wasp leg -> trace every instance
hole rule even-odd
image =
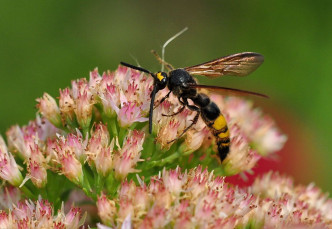
[[[157,105],[155,105],[153,109],[157,108],[160,104],[162,104],[168,97],[169,99],[169,96],[171,92],[172,91],[169,91],[166,96],[165,96],[159,101]]]
[[[170,71],[174,70],[174,67],[170,64],[165,61],[159,56],[155,50],[151,50],[151,52],[161,64],[162,64]]]
[[[179,136],[172,140],[166,143],[169,144],[179,139],[191,128],[192,128],[192,126],[196,124],[198,120],[200,114],[200,110],[197,110],[197,112],[193,120],[192,119],[192,123],[189,126],[184,129],[184,130]]]
[[[199,116],[201,112],[200,108],[193,105],[189,105],[187,99],[184,99],[184,105],[186,105],[189,109],[197,112],[193,120],[192,119],[192,123],[187,127],[186,127],[180,135],[174,139],[168,142],[167,143],[167,144],[172,143],[172,142],[177,140],[183,136],[190,128],[197,123]],[[182,103],[180,100],[180,99],[178,100]]]
[[[182,112],[188,104],[187,103],[189,102],[186,103],[182,101],[181,102],[181,97],[178,98],[178,99],[181,104],[183,105],[179,110],[174,113],[170,114],[162,114],[162,116],[164,116],[169,117],[174,116]]]
[[[174,113],[170,114],[162,114],[162,116],[169,117],[174,116],[180,113],[184,110],[186,106],[184,104],[179,110]]]

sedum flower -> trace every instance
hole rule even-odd
[[[68,143],[67,139],[63,137],[62,136],[59,140],[55,150],[56,152],[56,158],[57,162],[61,165],[61,172],[71,181],[76,184],[82,184],[83,182],[83,174],[82,165],[77,157],[75,153],[75,149],[72,150],[72,149]],[[81,149],[81,147],[78,148]],[[69,138],[71,137],[70,135]]]
[[[83,175],[82,166],[80,162],[76,159],[74,155],[67,152],[65,152],[59,155],[59,160],[61,164],[62,172],[68,179],[77,184],[79,184],[83,183]]]
[[[104,223],[110,226],[114,225],[114,221],[116,210],[115,201],[107,199],[106,195],[105,194],[101,194],[103,195],[99,196],[97,202],[98,214],[102,221]]]
[[[27,169],[31,177],[31,179],[35,186],[39,188],[43,188],[46,185],[47,181],[47,173],[46,169],[43,164],[38,163],[37,161],[29,160],[27,167]]]
[[[63,121],[63,123],[71,123],[74,121],[75,117],[74,108],[75,110],[75,102],[72,97],[71,92],[69,88],[65,88],[64,90],[58,90],[60,91],[59,104],[60,113]]]
[[[136,163],[140,160],[141,152],[145,136],[144,133],[136,130],[132,131],[130,131],[126,137],[123,144],[123,147],[118,150],[114,155],[114,168],[115,176],[119,179],[123,180],[129,173],[137,172],[139,171],[135,169]]]
[[[84,92],[79,93],[76,102],[75,112],[77,119],[77,120],[80,126],[84,129],[88,128],[90,125],[90,124],[92,117],[93,101],[91,93],[90,93],[86,87],[85,86],[85,90],[82,91]]]
[[[46,93],[44,93],[43,97],[36,100],[38,101],[37,107],[40,113],[46,118],[54,125],[58,127],[61,126],[61,120],[60,111],[56,102],[55,99],[48,94]]]
[[[9,186],[5,186],[0,189],[0,208],[3,209],[11,209],[14,205],[18,205],[17,204],[21,198],[21,193],[19,189],[15,187],[8,185]],[[1,225],[0,228],[2,228]]]
[[[5,147],[1,147],[3,148],[0,151],[0,176],[2,179],[7,181],[12,185],[17,187],[22,183],[23,179],[21,172],[20,172],[17,164],[13,156],[10,152],[6,151],[2,151],[5,150]]]
[[[149,119],[147,118],[142,117],[142,109],[140,105],[134,102],[124,102],[121,107],[122,108],[118,109],[115,110],[118,116],[118,120],[121,127],[123,128],[127,128],[133,124],[135,122],[145,122]]]

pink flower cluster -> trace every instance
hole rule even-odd
[[[37,116],[36,120],[32,121],[28,125],[21,128],[17,125],[13,126],[6,132],[8,144],[8,150],[12,152],[23,160],[27,167],[28,174],[26,178],[31,180],[37,187],[41,188],[45,186],[47,182],[47,164],[49,159],[45,153],[44,150],[46,143],[46,139],[57,136],[55,135],[63,132],[62,131],[54,127],[47,119]],[[7,151],[7,147],[2,139],[2,149],[0,153],[0,157],[3,164],[2,166],[3,179],[15,186],[19,186],[22,181],[22,176],[14,159],[11,153]]]
[[[17,205],[13,205],[12,208],[8,213],[4,211],[0,211],[0,228],[13,228],[11,229],[28,228],[34,229],[41,228],[68,229],[80,228],[84,224],[85,216],[82,217],[80,209],[73,206],[67,214],[65,214],[63,208],[59,210],[57,215],[54,215],[52,205],[46,200],[39,200],[35,202],[28,200],[23,202],[19,202]]]
[[[94,104],[100,104],[104,116],[110,118],[117,115],[118,121],[121,127],[125,128],[136,122],[144,122],[148,120],[144,116],[148,114],[150,96],[153,81],[152,77],[146,76],[136,71],[121,66],[114,72],[104,72],[101,77],[96,69],[90,73],[90,78],[88,82],[86,79],[80,79],[72,82],[72,89],[66,88],[60,91],[59,108],[54,99],[47,94],[44,94],[43,98],[38,99],[38,106],[40,113],[56,126],[59,126],[59,120],[62,120],[62,125],[69,127],[77,122],[83,130],[90,127],[92,118]]]
[[[291,180],[276,173],[270,173],[257,180],[252,187],[245,189],[240,189],[224,182],[223,177],[216,177],[205,169],[199,167],[183,173],[178,169],[167,171],[163,171],[159,176],[153,177],[147,186],[140,178],[138,186],[132,182],[123,182],[116,199],[109,199],[104,195],[99,196],[97,204],[99,215],[104,225],[114,228],[124,227],[129,228],[162,228],[170,226],[174,228],[248,228],[332,228],[332,200],[323,195],[320,190],[310,185],[308,187],[294,186]],[[98,228],[108,228],[100,224]]]

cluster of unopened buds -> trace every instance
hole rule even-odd
[[[209,95],[213,101],[217,103],[226,119],[230,132],[231,140],[230,153],[221,163],[218,157],[215,140],[209,129],[201,119],[180,138],[174,141],[191,123],[195,114],[187,108],[175,116],[164,116],[176,112],[180,109],[179,101],[172,95],[159,105],[159,101],[168,93],[167,88],[160,92],[156,100],[153,118],[153,134],[148,134],[148,119],[151,93],[153,86],[153,78],[137,71],[120,66],[115,72],[106,72],[100,75],[96,69],[90,73],[90,80],[82,79],[72,81],[71,88],[61,89],[58,102],[47,93],[37,100],[39,113],[27,126],[12,126],[6,133],[6,142],[0,135],[0,176],[5,185],[2,190],[1,203],[0,228],[18,228],[25,223],[31,228],[79,228],[85,219],[74,206],[65,215],[63,203],[74,188],[82,190],[85,196],[81,201],[97,207],[99,216],[98,228],[159,228],[163,227],[206,228],[230,228],[239,227],[264,228],[290,226],[331,225],[332,213],[331,201],[321,194],[317,187],[296,187],[285,178],[275,174],[269,174],[255,182],[253,186],[246,189],[240,189],[225,183],[223,177],[251,171],[261,157],[269,157],[282,148],[286,140],[285,135],[281,134],[272,119],[264,114],[249,101],[235,97],[223,97],[219,95]],[[17,214],[19,208],[25,213]]]

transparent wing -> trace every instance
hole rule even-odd
[[[194,66],[183,68],[191,74],[196,75],[203,75],[212,78],[228,75],[235,76],[244,76],[248,75],[254,71],[264,62],[264,58],[261,54],[250,52],[245,52],[226,56]]]
[[[270,98],[268,96],[260,93],[254,92],[238,89],[223,87],[207,85],[197,85],[193,84],[188,86],[192,88],[205,89],[218,93],[222,93],[224,95],[236,95],[245,96],[252,95],[266,98]]]

